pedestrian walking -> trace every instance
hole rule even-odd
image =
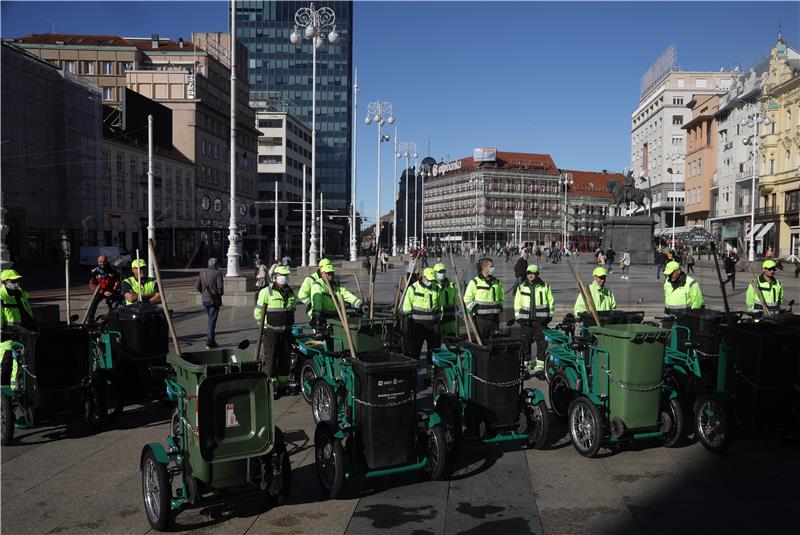
[[[666,265],[668,261],[667,256],[663,249],[662,249],[657,252],[655,261],[656,265],[656,272],[657,280],[660,280],[662,272],[663,272]]]
[[[690,248],[687,253],[686,257],[686,261],[687,273],[694,273],[694,269],[695,261],[693,253],[693,250]]]
[[[735,249],[730,249],[727,256],[723,259],[723,266],[726,277],[726,279],[723,284],[731,283],[731,287],[735,292],[736,266],[737,262],[738,264],[739,258],[735,253]]]
[[[610,246],[605,253],[606,260],[606,264],[605,266],[609,274],[613,273],[613,268],[614,262],[616,258],[616,252]]]
[[[515,264],[514,267],[515,283],[511,290],[511,292],[515,294],[517,287],[521,284],[526,280],[526,274],[529,262],[529,255],[527,250],[523,250],[522,254]]]
[[[276,269],[277,268],[281,266],[281,260],[279,257],[275,257],[273,263],[270,267],[268,271],[268,278],[270,282],[274,281],[274,273]]]
[[[256,287],[259,289],[266,287],[269,275],[267,266],[263,263],[259,256],[256,260]]]
[[[212,349],[218,347],[215,337],[215,331],[224,292],[224,280],[217,259],[212,257],[208,262],[208,267],[199,273],[196,285],[196,289],[202,296],[202,303],[207,312],[208,320],[206,342],[206,349]]]
[[[387,251],[383,250],[381,253],[380,257],[381,267],[381,272],[386,272],[388,268],[389,256]]]
[[[630,272],[631,258],[630,254],[629,249],[625,248],[622,259],[620,263],[623,271],[621,278],[628,280],[629,278]]]

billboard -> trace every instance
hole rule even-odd
[[[669,45],[665,50],[641,78],[640,83],[640,100],[655,86],[665,79],[669,73],[679,69],[677,63],[677,49],[675,45]]]
[[[161,147],[172,147],[172,110],[163,105],[125,87],[122,102],[125,118],[125,131],[132,137],[138,139],[141,143],[146,144],[148,139],[147,128],[148,124],[147,115],[153,115],[154,145]]]
[[[496,161],[496,148],[474,148],[473,151],[473,160],[476,162],[492,162]]]

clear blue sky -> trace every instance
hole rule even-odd
[[[588,170],[620,170],[629,163],[629,119],[638,102],[640,77],[669,44],[677,44],[679,64],[686,70],[717,70],[749,65],[769,51],[777,36],[779,24],[790,46],[800,47],[800,2],[681,2],[662,3],[552,2],[358,2],[355,11],[354,65],[358,66],[361,104],[355,124],[359,127],[359,209],[375,217],[376,128],[364,126],[366,103],[377,98],[393,103],[400,139],[414,141],[425,156],[429,137],[434,158],[456,158],[470,155],[473,147],[496,146],[499,150],[550,153],[559,167]],[[192,31],[224,31],[227,23],[226,4],[221,2],[2,2],[2,37],[50,31],[53,23],[57,33],[98,33],[144,36],[154,33],[174,38],[189,36]],[[392,144],[384,144],[381,205],[383,213],[391,202]]]

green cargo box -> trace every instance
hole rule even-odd
[[[171,353],[166,359],[176,371],[176,380],[189,396],[186,402],[186,418],[193,427],[187,431],[187,460],[191,475],[210,486],[219,489],[245,485],[258,475],[256,458],[270,453],[274,443],[273,389],[271,381],[262,370],[262,361],[253,359],[252,354],[236,349],[218,349],[183,353],[180,357]]]
[[[601,352],[597,353],[593,374],[595,386],[593,390],[601,395],[608,395],[610,408],[610,419],[617,418],[623,421],[627,430],[638,430],[657,427],[658,422],[665,346],[670,334],[669,330],[647,325],[631,324],[620,324],[601,327],[590,327],[589,331],[597,340],[597,346],[609,352],[610,359]]]
[[[354,348],[356,352],[366,352],[379,351],[384,349],[383,345],[384,341],[389,341],[391,331],[394,327],[395,322],[394,317],[375,317],[373,318],[353,316],[348,318]],[[332,332],[333,336],[340,338],[345,346],[341,350],[346,349],[346,343],[345,330],[341,322],[337,320],[329,320],[328,323],[332,328]]]

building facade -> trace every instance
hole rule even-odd
[[[717,145],[718,141],[717,126],[715,115],[719,108],[719,95],[700,95],[695,97],[686,105],[692,112],[692,119],[682,127],[686,132],[686,159],[684,168],[685,184],[685,198],[683,215],[687,226],[701,226],[710,231],[708,216],[711,209],[711,197],[710,193],[717,164]]]
[[[652,213],[657,222],[656,228],[663,232],[671,226],[683,226],[684,194],[685,177],[683,173],[686,151],[686,132],[682,127],[692,119],[692,112],[685,105],[694,98],[727,91],[733,83],[732,72],[692,72],[679,70],[675,49],[671,46],[646,74],[642,79],[639,104],[631,116],[631,167],[635,176],[644,175],[649,179],[652,190]],[[673,222],[673,202],[677,221]]]
[[[12,44],[4,42],[2,46],[2,121],[2,205],[5,210],[5,224],[10,229],[6,239],[12,261],[24,264],[51,263],[61,255],[61,229],[67,232],[76,256],[80,246],[96,244],[103,236],[103,193],[99,176],[102,159],[102,96],[99,88],[75,75],[61,69]]]
[[[248,64],[252,101],[280,102],[305,124],[312,125],[312,57],[311,40],[305,39],[295,47],[288,39],[295,27],[295,13],[300,9],[309,7],[309,2],[245,0],[236,3],[237,38],[248,47]],[[352,92],[352,1],[321,1],[314,4],[316,9],[330,7],[335,13],[336,30],[340,36],[337,44],[331,45],[326,40],[324,49],[317,52],[316,109],[316,180],[318,191],[323,192],[327,207],[344,211],[350,204],[352,119],[351,114]]]
[[[800,54],[788,46],[781,37],[771,50],[768,70],[759,101],[771,123],[761,127],[761,170],[759,178],[759,204],[756,214],[756,237],[762,236],[763,242],[755,241],[760,248],[757,253],[763,253],[771,246],[780,257],[797,257],[800,253]]]

